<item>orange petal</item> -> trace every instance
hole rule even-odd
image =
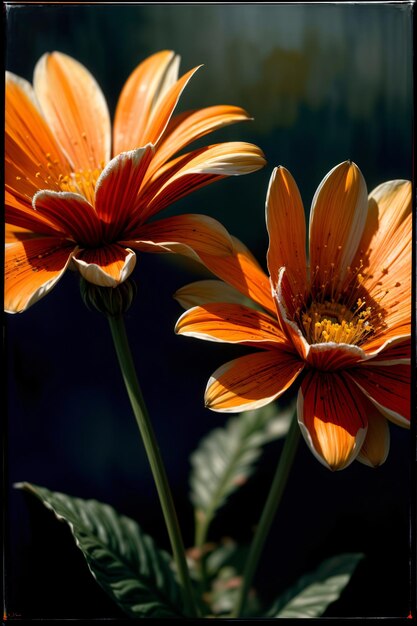
[[[175,328],[175,333],[207,340],[231,343],[241,343],[247,345],[260,342],[273,347],[277,344],[286,345],[286,339],[275,320],[268,315],[242,305],[221,303],[208,303],[201,307],[196,307],[184,313],[179,319]]]
[[[203,305],[209,303],[216,303],[243,304],[248,306],[255,305],[251,300],[243,295],[235,288],[221,280],[207,280],[196,281],[177,290],[173,296],[182,307],[187,310],[195,306]]]
[[[94,209],[81,195],[69,192],[40,191],[35,196],[33,202],[35,210],[42,216],[50,220],[60,228],[72,239],[81,245],[92,246],[98,245],[102,240],[102,230],[100,222]]]
[[[94,249],[87,249],[79,251],[73,258],[73,263],[85,280],[93,284],[103,287],[115,287],[126,280],[132,272],[136,263],[136,255],[132,250],[124,248],[117,244],[109,244],[109,245]]]
[[[255,145],[243,142],[225,142],[196,150],[168,163],[149,183],[145,183],[144,196],[142,200],[144,205],[142,215],[147,218],[155,214],[174,202],[203,186],[227,176],[247,174],[258,170],[265,165],[265,159],[261,150]]]
[[[104,165],[110,158],[111,126],[106,102],[99,86],[88,70],[76,60],[59,52],[42,55],[36,65],[34,73],[34,89],[43,111],[59,142],[76,170],[93,170]]]
[[[412,242],[412,203],[411,182],[402,180],[393,180],[380,185],[370,193],[368,215],[364,232],[354,262],[354,267],[359,267],[363,277],[362,285],[371,299],[380,306],[385,324],[389,328],[394,325],[405,324],[410,326],[412,313],[411,302]],[[380,342],[384,342],[384,332],[379,337]]]
[[[374,347],[366,345],[367,359],[372,360],[372,364],[381,365],[393,365],[410,363],[411,355],[411,339],[409,334],[405,334],[401,335],[398,331],[393,337],[388,336],[384,344],[374,351],[370,352],[369,347]]]
[[[258,408],[269,403],[281,395],[291,385],[303,368],[303,364],[291,354],[280,350],[273,350],[247,355],[231,361],[227,363],[214,372],[207,385],[205,396],[206,406],[214,411],[225,412],[239,412]]]
[[[218,105],[205,108],[194,111],[189,111],[173,116],[161,138],[156,151],[155,157],[151,166],[152,172],[154,172],[177,153],[191,143],[207,134],[227,125],[250,119],[248,113],[239,107],[224,105]]]
[[[38,235],[32,231],[21,227],[8,224],[5,224],[5,243],[15,243],[20,241],[24,241],[28,239],[32,239],[38,237]]]
[[[267,254],[267,260],[269,272],[273,286],[277,287],[279,267],[285,266],[291,289],[294,295],[300,294],[301,298],[304,302],[307,278],[306,271],[307,266],[306,255],[306,231],[304,209],[300,194],[297,186],[289,171],[282,167],[278,167],[273,170],[268,189],[266,203],[266,220],[269,237],[269,246]]]
[[[69,174],[70,170],[69,164],[40,110],[31,85],[26,80],[6,71],[5,129],[6,182],[13,188],[21,189],[22,184],[30,183],[35,191],[41,188],[56,188],[60,175]]]
[[[303,381],[298,396],[298,419],[303,436],[314,455],[322,464],[332,470],[344,469],[353,461],[359,452],[365,438],[367,427],[366,411],[360,401],[360,394],[350,379],[339,373],[327,373],[310,371]]]
[[[377,408],[386,418],[400,426],[409,427],[410,423],[411,385],[411,369],[410,365],[401,364],[385,366],[373,364],[373,360],[368,362],[364,362],[361,366],[350,371],[349,376]]]
[[[6,312],[15,313],[24,311],[48,293],[56,284],[67,268],[74,250],[74,245],[70,245],[64,238],[44,237],[7,244],[5,250],[5,288],[4,307]]]
[[[367,195],[366,184],[358,167],[349,160],[332,169],[323,180],[317,190],[313,199],[310,216],[310,262],[312,287],[317,291],[323,291],[323,284],[327,285],[329,292],[333,294],[339,288],[356,252],[365,224],[367,213]]]
[[[233,256],[223,257],[200,254],[200,257],[205,266],[215,275],[237,289],[244,295],[263,307],[268,311],[275,315],[276,311],[269,279],[253,256],[243,243],[236,238],[232,237],[234,252]]]
[[[104,224],[104,232],[108,241],[116,240],[127,224],[136,204],[139,190],[153,154],[153,146],[148,146],[120,154],[110,161],[101,174],[96,185],[95,207],[97,214]]]
[[[66,231],[59,225],[47,217],[35,211],[31,203],[6,189],[5,192],[5,215],[6,221],[9,225],[28,230],[41,235],[51,235],[53,236],[66,235]]]
[[[115,115],[113,139],[114,147],[113,154],[131,150],[149,143],[152,139],[146,139],[149,122],[159,102],[166,97],[167,92],[177,81],[178,75],[179,57],[175,55],[173,51],[164,50],[149,57],[137,66],[127,80],[123,88],[118,101]]]
[[[216,220],[205,215],[189,214],[187,215],[175,216],[148,223],[138,228],[134,239],[124,242],[137,249],[154,252],[175,252],[189,256],[193,256],[194,251],[199,257],[200,253],[224,256],[232,254],[233,244],[228,231]]]
[[[388,455],[390,444],[390,433],[388,423],[385,417],[380,414],[372,404],[368,401],[368,408],[367,412],[368,422],[368,428],[365,440],[356,459],[362,463],[370,467],[378,467],[384,463]]]

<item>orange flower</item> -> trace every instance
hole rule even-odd
[[[297,379],[300,383],[297,406],[298,420],[303,436],[315,456],[330,469],[343,469],[356,458],[372,467],[383,463],[389,450],[389,431],[387,419],[401,426],[408,426],[410,417],[411,247],[411,185],[408,181],[396,180],[381,184],[367,197],[366,184],[360,171],[354,163],[346,162],[337,166],[324,178],[314,197],[310,214],[309,263],[305,251],[306,224],[300,193],[290,173],[283,167],[276,168],[272,175],[266,200],[266,219],[269,236],[267,259],[270,281],[268,291],[268,278],[243,246],[235,239],[235,255],[229,260],[206,256],[203,260],[208,268],[230,285],[217,281],[204,281],[183,288],[175,295],[184,307],[193,307],[181,316],[176,327],[177,333],[213,341],[236,343],[258,348],[257,352],[232,360],[218,369],[209,380],[205,397],[207,406],[215,411],[237,412],[263,406],[281,395]],[[238,291],[256,303],[258,309],[238,303]]]
[[[235,106],[218,106],[172,115],[182,91],[198,67],[178,78],[179,57],[170,51],[162,51],[148,58],[135,69],[124,86],[117,105],[112,135],[109,113],[103,94],[93,77],[80,63],[66,55],[56,52],[42,56],[35,67],[33,88],[27,81],[8,72],[6,76],[5,193],[6,214],[5,307],[8,312],[19,312],[25,310],[52,289],[68,267],[75,269],[88,281],[100,286],[115,287],[130,275],[136,263],[135,251],[174,252],[198,256],[200,252],[216,255],[226,254],[232,247],[229,235],[217,221],[202,215],[185,215],[154,221],[149,221],[165,207],[198,188],[227,176],[254,172],[266,163],[261,150],[252,144],[237,142],[220,143],[175,156],[193,141],[225,125],[249,119],[245,111]]]

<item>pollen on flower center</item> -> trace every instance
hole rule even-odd
[[[370,321],[372,316],[372,309],[370,306],[366,307],[365,302],[359,298],[353,311],[344,305],[339,303],[329,301],[319,302],[313,302],[306,311],[301,313],[301,329],[310,344],[333,342],[338,343],[359,344],[375,330]]]
[[[78,171],[65,176],[60,175],[59,180],[59,184],[61,191],[66,191],[81,194],[92,204],[94,204],[95,189],[97,181],[101,173],[103,168],[98,168]]]

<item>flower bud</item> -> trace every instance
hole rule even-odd
[[[128,311],[137,293],[137,288],[135,282],[129,278],[115,287],[106,287],[98,286],[81,278],[80,281],[80,287],[81,295],[86,305],[90,310],[94,308],[100,312],[108,316],[117,317]]]

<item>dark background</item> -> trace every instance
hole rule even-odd
[[[89,68],[103,89],[112,113],[124,81],[141,60],[160,49],[173,49],[182,56],[181,73],[204,63],[183,94],[179,110],[224,103],[244,106],[256,120],[224,129],[206,138],[207,142],[238,140],[255,142],[264,150],[269,164],[261,172],[218,182],[178,202],[167,212],[200,212],[215,217],[249,246],[264,267],[267,244],[263,204],[272,167],[285,164],[297,181],[308,213],[314,191],[326,173],[336,164],[349,158],[359,164],[370,190],[387,179],[412,177],[412,40],[411,5],[311,4],[306,5],[127,5],[7,6],[6,68],[31,81],[35,62],[46,51],[59,50],[75,57]],[[80,298],[77,276],[69,272],[50,294],[22,315],[6,316],[7,391],[6,474],[8,491],[6,501],[6,605],[8,613],[28,618],[120,617],[119,611],[95,583],[67,529],[35,499],[11,488],[16,481],[27,481],[69,494],[104,501],[135,520],[166,550],[169,546],[153,483],[117,365],[106,319],[87,310]],[[344,552],[364,552],[366,556],[339,601],[328,608],[328,616],[406,617],[410,607],[410,433],[392,426],[391,451],[385,465],[375,471],[358,463],[336,474],[324,469],[301,442],[289,485],[263,555],[256,582],[268,601],[325,558]],[[140,255],[135,272],[139,296],[125,319],[138,373],[167,469],[187,547],[193,544],[193,518],[188,496],[189,456],[204,435],[228,418],[203,408],[203,394],[208,377],[221,363],[242,353],[242,349],[174,336],[173,327],[182,310],[171,296],[177,288],[204,275],[194,266],[174,256]],[[257,474],[223,509],[210,535],[215,540],[227,535],[246,542],[260,514],[282,443],[268,444]]]

